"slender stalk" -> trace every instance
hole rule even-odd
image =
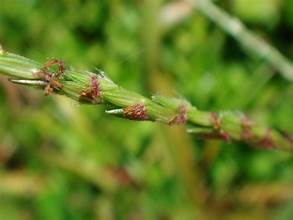
[[[95,73],[83,70],[78,70],[72,67],[64,67],[62,62],[54,60],[43,65],[27,58],[4,51],[0,49],[0,74],[12,77],[11,81],[17,83],[45,90],[45,94],[55,93],[66,96],[81,103],[96,104],[106,104],[109,109],[105,112],[123,118],[140,121],[155,121],[170,125],[189,124],[187,131],[206,139],[215,138],[227,141],[239,141],[244,142],[267,149],[276,149],[293,151],[293,144],[292,137],[282,132],[259,125],[249,119],[241,113],[237,112],[221,112],[217,113],[213,112],[200,111],[185,100],[177,98],[172,98],[160,96],[154,96],[147,98],[141,95],[123,88],[119,86],[106,77],[103,72],[99,70]],[[50,65],[57,65],[59,70],[54,70]]]

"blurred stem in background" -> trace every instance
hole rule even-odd
[[[244,48],[257,57],[264,60],[271,65],[286,79],[291,82],[293,81],[293,67],[292,62],[288,59],[275,48],[269,44],[265,42],[265,40],[259,37],[245,27],[245,26],[240,20],[235,17],[233,17],[227,13],[222,9],[209,0],[184,0],[180,1],[175,1],[174,3],[170,3],[161,13],[161,20],[163,24],[167,24],[167,28],[171,26],[178,23],[178,22],[191,14],[191,9],[193,8],[201,13],[221,28],[228,34],[237,40]],[[173,10],[178,7],[180,9],[177,13],[176,19],[168,20],[165,15],[169,9],[169,11]]]
[[[200,211],[206,197],[206,191],[204,188],[204,184],[203,179],[200,173],[195,160],[196,156],[193,149],[193,145],[183,126],[169,127],[160,125],[155,133],[165,136],[165,144],[172,156],[176,165],[176,169],[178,174],[182,179],[186,189],[186,196],[197,204],[196,205]],[[147,77],[142,78],[147,81],[147,86],[151,93],[159,92],[164,95],[173,96],[173,84],[169,74],[164,74],[163,70],[161,70],[161,52],[160,50],[163,33],[159,22],[157,22],[160,18],[161,0],[145,0],[143,5],[144,19],[144,28],[142,36],[146,53],[145,58]]]

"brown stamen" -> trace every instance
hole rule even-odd
[[[225,131],[220,131],[219,134],[219,138],[227,142],[229,142],[231,139],[229,133]]]
[[[246,140],[250,140],[252,137],[252,130],[251,132],[252,126],[252,122],[245,116],[244,116],[241,121],[242,128],[242,132],[241,135],[242,139]]]
[[[79,101],[83,102],[87,102],[95,104],[96,103],[100,103],[101,101],[101,92],[99,83],[96,75],[92,75],[90,79],[90,88],[83,90],[80,96]]]
[[[171,119],[168,123],[170,125],[176,125],[185,124],[187,120],[187,109],[185,105],[180,105],[178,108],[178,114]]]
[[[214,130],[220,130],[221,128],[221,120],[217,113],[216,112],[212,112],[211,115],[211,121],[214,127]]]
[[[47,95],[51,94],[54,90],[55,89],[61,89],[63,88],[63,84],[59,82],[60,78],[63,76],[65,69],[65,67],[64,62],[56,59],[52,59],[44,64],[42,68],[36,74],[36,76],[43,79],[48,82],[48,83],[44,90],[45,90],[45,95]],[[55,73],[50,71],[50,68],[55,65],[59,66],[58,67],[58,71]]]
[[[274,142],[271,135],[271,129],[268,129],[264,136],[260,139],[259,144],[262,147],[266,148],[270,149],[268,148],[273,148],[274,144]]]
[[[127,107],[123,109],[124,116],[129,119],[132,120],[148,120],[149,118],[146,111],[145,105],[141,103],[139,103]]]

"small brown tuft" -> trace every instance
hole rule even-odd
[[[214,130],[220,130],[221,128],[221,120],[217,113],[216,112],[212,112],[211,115],[211,121],[214,127]]]
[[[187,110],[186,105],[180,105],[178,108],[178,114],[175,116],[170,120],[169,120],[168,124],[171,125],[176,125],[185,124],[187,120]]]
[[[141,103],[139,103],[127,107],[123,109],[124,116],[129,119],[132,120],[148,120],[149,118],[146,111],[145,105]]]
[[[225,132],[222,128],[222,123],[221,119],[217,113],[216,112],[212,112],[211,115],[211,122],[212,122],[215,135],[216,138],[221,139],[227,142],[231,140],[230,134],[226,131]]]
[[[45,63],[42,69],[49,72],[49,68],[50,68],[55,65],[59,66],[58,67],[58,70],[56,74],[53,74],[57,77],[58,77],[62,76],[65,70],[65,65],[63,61],[56,59],[52,59]]]
[[[274,142],[271,135],[271,129],[268,129],[264,136],[260,139],[259,144],[259,146],[265,148],[269,149],[274,147]]]
[[[94,97],[96,98],[100,97],[101,93],[98,80],[97,78],[98,77],[94,75],[92,76],[91,77],[91,89]]]
[[[231,139],[230,134],[228,132],[224,131],[220,131],[219,134],[219,138],[227,142],[229,142]]]
[[[90,88],[88,88],[82,91],[80,95],[79,101],[84,102],[90,103],[94,104],[102,102],[101,101],[101,91],[99,83],[96,75],[92,75],[90,79]]]
[[[61,89],[63,88],[63,84],[59,82],[59,81],[63,75],[65,70],[65,65],[63,61],[55,59],[52,59],[44,64],[40,71],[36,72],[35,75],[40,78],[48,82],[47,83],[47,84],[44,90],[45,90],[45,95],[47,95],[51,94],[54,90],[55,89]],[[53,72],[49,69],[56,64],[58,67],[58,68],[57,72]]]
[[[242,131],[241,136],[243,140],[250,140],[252,137],[252,131],[251,131],[253,123],[250,120],[250,119],[245,116],[244,116],[241,121]]]

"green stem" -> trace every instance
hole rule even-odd
[[[206,139],[213,138],[221,139],[227,141],[231,140],[245,142],[255,146],[259,146],[263,148],[270,148],[293,151],[293,143],[291,137],[280,132],[255,123],[248,119],[242,114],[238,112],[223,112],[217,113],[201,111],[185,100],[160,96],[154,96],[149,99],[139,94],[127,90],[117,85],[105,76],[100,70],[98,74],[92,72],[74,69],[73,67],[67,67],[62,75],[57,77],[57,73],[50,69],[44,70],[44,66],[27,58],[6,52],[0,49],[0,74],[12,77],[16,83],[20,83],[46,90],[48,93],[48,86],[54,92],[71,98],[79,102],[91,104],[99,104],[104,103],[111,107],[107,112],[121,117],[139,121],[143,120],[156,121],[170,125],[187,124],[191,125],[187,132],[196,134]],[[48,73],[53,77],[48,79]]]

